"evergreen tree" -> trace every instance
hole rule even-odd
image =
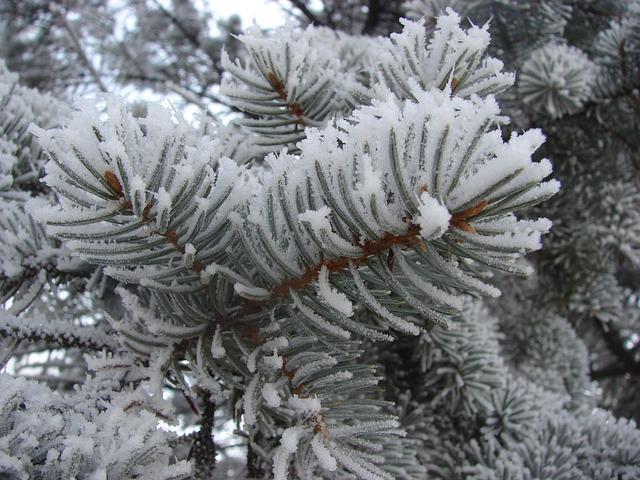
[[[142,91],[158,100],[170,93],[177,106],[194,105],[199,108],[215,105],[220,108],[225,102],[216,94],[222,74],[221,57],[222,45],[234,52],[237,44],[232,36],[240,33],[240,17],[220,18],[208,9],[198,9],[193,0],[174,0],[167,2],[152,0],[132,0],[113,2],[98,0],[5,0],[0,7],[0,53],[9,69],[20,75],[22,84],[58,95],[90,95],[100,91],[135,97]],[[211,31],[211,24],[216,24],[217,32]]]
[[[516,302],[497,302],[492,305],[506,333],[514,332],[511,317],[520,319],[533,309],[548,317],[559,316],[565,318],[588,348],[589,375],[602,390],[598,404],[621,415],[638,419],[637,392],[640,361],[637,292],[640,288],[637,258],[638,241],[635,218],[640,207],[638,176],[639,119],[638,86],[640,5],[637,1],[621,2],[600,1],[578,2],[556,1],[534,2],[459,2],[454,5],[479,24],[490,19],[493,36],[490,51],[518,73],[515,87],[504,93],[502,103],[519,128],[539,127],[546,133],[545,155],[553,159],[555,176],[564,186],[561,192],[547,203],[544,212],[555,224],[541,254],[536,259],[537,281],[508,290],[517,298]],[[528,339],[510,337],[504,342],[521,351],[529,350]],[[440,3],[414,1],[409,4],[415,13]]]
[[[1,292],[3,297],[0,391],[0,472],[6,478],[175,478],[505,479],[630,479],[640,477],[640,432],[634,423],[638,372],[637,180],[638,132],[639,1],[463,1],[414,0],[406,2],[349,2],[350,10],[326,0],[320,10],[301,0],[288,7],[306,27],[289,24],[271,33],[250,27],[226,52],[204,42],[203,13],[187,2],[136,4],[140,29],[120,39],[140,53],[151,47],[148,33],[161,23],[180,37],[163,46],[175,56],[132,55],[118,70],[163,71],[163,88],[179,87],[187,100],[214,93],[239,114],[225,123],[204,113],[194,123],[156,104],[131,105],[115,95],[70,106],[25,85],[2,64],[0,71]],[[229,464],[219,440],[229,419],[247,457],[243,465]],[[55,92],[49,76],[38,87]],[[188,62],[170,65],[184,54]]]

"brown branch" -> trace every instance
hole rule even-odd
[[[296,123],[302,126],[306,125],[304,117],[305,114],[304,109],[300,103],[288,103],[288,97],[283,83],[274,72],[268,72],[267,79],[278,95],[281,100],[286,103],[286,106],[290,113],[297,118]]]
[[[450,225],[454,226],[454,227],[469,233],[475,233],[475,229],[470,225],[469,226],[468,220],[476,216],[486,209],[488,205],[488,201],[481,201],[476,205],[454,215],[450,221]]]
[[[345,256],[323,261],[309,268],[299,278],[286,279],[271,290],[272,295],[279,298],[287,295],[290,289],[298,290],[304,288],[314,281],[320,271],[325,266],[329,272],[335,272],[347,269],[350,263],[359,266],[366,263],[371,257],[388,251],[394,247],[402,247],[417,246],[424,249],[420,236],[420,226],[415,224],[410,224],[405,234],[398,235],[387,232],[380,239],[366,242],[361,247],[363,252],[360,257],[351,257]],[[468,221],[486,209],[488,202],[482,200],[477,205],[453,215],[450,221],[450,226],[469,232],[476,231],[469,225]]]
[[[114,193],[122,200],[124,200],[124,196],[123,189],[116,175],[113,171],[108,170],[103,174],[106,181]],[[184,246],[179,244],[180,236],[176,230],[167,230],[163,232],[156,232],[161,236],[165,237],[166,241],[174,247],[176,251],[184,255],[185,251]],[[150,217],[150,211],[154,204],[152,200],[143,208],[142,217],[143,222],[148,223],[156,217]],[[204,264],[199,261],[194,261],[190,268],[194,273],[199,274],[204,270]],[[123,210],[130,210],[132,206],[130,201],[124,201],[121,205]]]

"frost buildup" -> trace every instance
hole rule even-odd
[[[184,86],[161,82],[164,87],[193,100],[200,91],[221,98],[235,112],[228,123],[207,115],[187,122],[178,111],[150,103],[143,110],[114,95],[76,102],[72,110],[21,85],[0,63],[0,285],[5,311],[0,313],[0,364],[16,375],[0,374],[0,478],[212,479],[215,460],[229,465],[240,449],[243,464],[230,465],[236,478],[401,480],[438,479],[514,480],[640,478],[640,434],[635,423],[597,409],[598,402],[619,402],[636,373],[638,294],[633,287],[640,256],[639,187],[631,180],[612,181],[616,168],[635,173],[638,52],[640,1],[614,9],[621,17],[605,27],[608,13],[590,24],[591,33],[583,39],[569,23],[594,16],[595,2],[452,2],[465,11],[456,14],[445,1],[369,2],[369,9],[315,8],[315,2],[289,2],[317,25],[302,29],[290,23],[270,33],[250,26],[223,52],[204,42],[199,20],[203,2],[162,2],[155,11],[171,35],[188,35],[182,48],[198,50],[197,73]],[[388,27],[389,36],[349,34],[337,30],[379,33],[392,5],[413,18]],[[199,84],[208,61],[221,65],[220,83]],[[602,121],[596,132],[581,128]],[[558,178],[568,179],[561,196]],[[592,344],[605,351],[591,357]]]
[[[597,67],[581,50],[564,44],[550,43],[533,52],[523,66],[519,77],[518,88],[525,103],[531,106],[534,110],[543,111],[551,117],[558,117],[576,112],[582,107],[583,103],[592,97],[592,89],[597,73]]]

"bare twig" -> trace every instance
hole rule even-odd
[[[308,7],[302,0],[290,0],[291,4],[295,7],[312,23],[316,25],[323,26],[324,24]]]
[[[210,111],[207,105],[203,102],[201,97],[198,96],[194,93],[182,87],[171,81],[167,81],[165,84],[167,89],[179,95],[188,102],[193,104],[197,106],[209,116],[213,119],[216,119],[215,115]]]
[[[104,93],[108,91],[106,87],[83,48],[75,32],[66,17],[65,13],[60,6],[54,3],[50,3],[50,10],[57,15],[60,20],[63,27],[69,36],[74,48],[95,82]]]

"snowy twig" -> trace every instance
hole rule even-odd
[[[39,319],[33,318],[28,321],[14,316],[1,309],[0,314],[0,334],[4,337],[14,337],[22,341],[36,342],[43,341],[62,348],[82,348],[97,351],[101,350],[114,351],[118,348],[115,338],[99,334],[94,327],[80,327],[67,322]]]

